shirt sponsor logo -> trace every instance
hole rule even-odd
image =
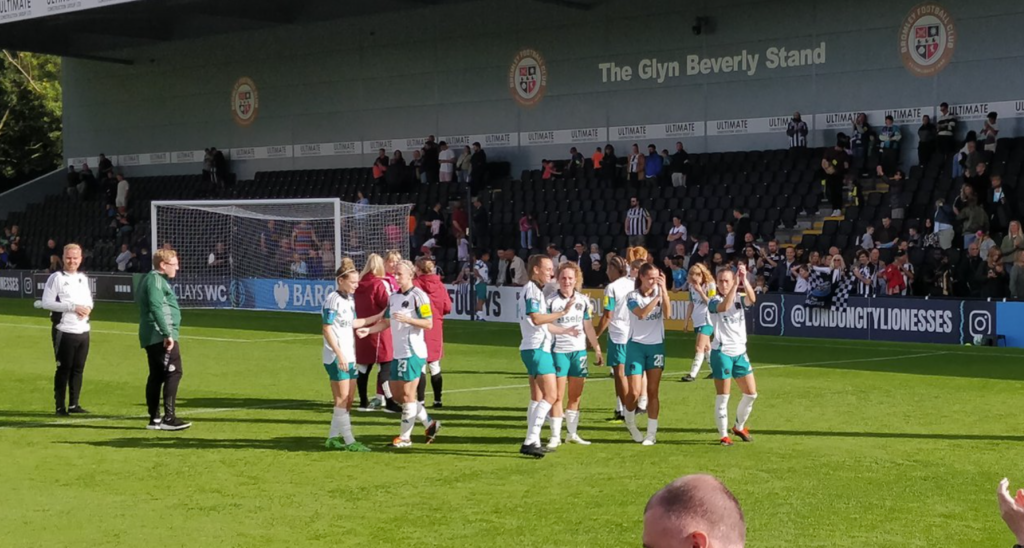
[[[234,84],[231,95],[231,105],[233,118],[238,125],[245,127],[251,125],[255,120],[257,116],[259,108],[259,104],[258,91],[254,82],[249,77],[242,77]]]
[[[547,87],[547,68],[542,56],[536,51],[532,49],[524,49],[515,56],[511,65],[508,77],[508,85],[515,102],[524,107],[533,107],[542,99]]]
[[[956,45],[957,35],[954,22],[948,11],[940,5],[933,3],[923,3],[913,7],[904,19],[899,31],[899,49],[904,66],[915,76],[924,77],[934,76],[943,70],[950,62]]]

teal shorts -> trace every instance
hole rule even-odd
[[[426,359],[414,356],[408,358],[394,359],[390,364],[390,381],[399,381],[410,382],[419,379],[426,363]]]
[[[521,357],[530,377],[549,374],[556,374],[556,371],[551,353],[541,350],[521,350]]]
[[[565,377],[584,378],[588,378],[588,357],[586,351],[577,351],[566,353],[553,353],[553,359],[557,377],[561,378]]]
[[[335,359],[332,363],[323,365],[328,374],[331,381],[336,382],[356,380],[359,374],[354,363],[348,363],[348,372],[339,366],[337,359]]]
[[[629,376],[640,375],[644,372],[653,369],[664,369],[664,364],[665,356],[663,343],[657,344],[643,344],[630,341],[626,346],[625,376]]]
[[[614,343],[609,340],[607,351],[607,356],[605,363],[610,366],[618,366],[626,363],[627,345]]]
[[[748,359],[746,354],[735,356],[729,356],[723,353],[719,350],[712,350],[710,358],[710,362],[713,378],[719,380],[744,377],[752,373],[752,367]]]
[[[476,297],[479,300],[487,300],[487,284],[482,282],[478,282],[475,287]]]
[[[714,327],[710,324],[706,324],[695,328],[695,334],[701,334],[710,337],[714,334]]]

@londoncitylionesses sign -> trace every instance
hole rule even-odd
[[[547,69],[543,57],[536,51],[532,49],[522,49],[514,58],[509,71],[508,84],[511,94],[518,104],[525,107],[531,107],[537,104],[543,98],[547,85]]]
[[[954,22],[947,9],[935,3],[922,3],[911,9],[901,24],[899,35],[899,49],[904,66],[915,76],[928,77],[936,75],[948,65],[953,55],[956,44],[957,35]]]
[[[252,124],[255,120],[257,116],[259,108],[259,100],[258,91],[254,82],[249,77],[242,77],[237,80],[233,87],[231,95],[231,106],[233,118],[237,124],[244,127]]]

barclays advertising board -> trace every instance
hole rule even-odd
[[[976,337],[996,334],[996,304],[982,301],[934,300],[899,298],[850,298],[846,310],[835,310],[807,307],[803,296],[769,294],[759,296],[754,312],[748,315],[748,325],[752,333],[763,335],[927,343],[960,344],[973,341]]]

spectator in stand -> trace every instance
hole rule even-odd
[[[979,297],[986,299],[1003,299],[1008,296],[1009,284],[1009,276],[1004,267],[999,249],[993,248],[988,252],[986,261],[980,266],[976,276],[976,281],[979,286]]]
[[[122,244],[120,253],[115,260],[118,272],[128,272],[128,265],[131,261],[133,257],[133,254],[130,250],[128,244]]]
[[[639,198],[636,195],[630,198],[630,208],[627,210],[624,222],[624,229],[625,233],[628,238],[628,242],[631,247],[644,246],[652,225],[652,218],[649,212],[640,206]]]
[[[429,234],[431,238],[440,238],[444,233],[444,215],[442,211],[442,203],[436,202],[432,209],[428,210],[425,217],[425,221],[429,227]]]
[[[874,238],[876,247],[880,249],[886,249],[896,247],[899,242],[898,233],[892,225],[891,219],[888,215],[883,217],[882,222],[882,226],[875,231]]]
[[[833,217],[841,215],[844,206],[843,191],[846,173],[849,168],[849,158],[845,151],[847,137],[841,133],[837,137],[836,146],[825,151],[821,166],[825,173],[826,191],[833,209],[831,213]]]
[[[8,246],[0,244],[0,269],[5,269],[10,268]]]
[[[687,187],[687,178],[690,170],[689,155],[685,150],[682,142],[676,142],[676,150],[671,156],[669,167],[671,174],[672,187]]]
[[[687,242],[687,228],[682,222],[682,218],[680,214],[675,214],[672,218],[672,225],[666,238],[670,250],[673,249],[677,242]]]
[[[472,150],[469,146],[465,146],[462,153],[459,157],[456,163],[458,182],[462,184],[466,184],[469,182],[469,178],[471,167]]]
[[[940,115],[937,123],[936,148],[940,155],[945,160],[952,156],[955,150],[955,134],[957,123],[956,117],[949,112],[949,105],[944,102],[940,104]]]
[[[539,227],[537,222],[532,213],[524,212],[519,220],[520,242],[521,249],[534,250],[535,237],[539,237]]]
[[[587,288],[602,288],[608,285],[609,281],[606,273],[601,261],[595,260],[590,263],[589,268],[584,270],[584,283]]]
[[[213,151],[209,148],[205,148],[204,153],[202,175],[202,183],[214,182],[212,174],[214,168]]]
[[[385,183],[388,169],[390,162],[385,149],[381,148],[378,152],[378,156],[374,161],[372,168],[372,175],[375,183],[378,185]]]
[[[918,165],[924,167],[928,165],[936,149],[936,144],[937,130],[929,115],[923,115],[921,125],[918,129]]]
[[[273,277],[281,276],[282,277],[289,275],[291,262],[294,254],[290,240],[286,239],[280,239],[278,246],[279,246],[275,253],[275,272]]]
[[[294,253],[290,265],[290,269],[291,277],[297,279],[305,279],[308,275],[308,265],[299,253]]]
[[[891,274],[889,280],[890,295],[912,295],[912,289],[915,276],[915,270],[913,264],[909,263],[909,258],[905,250],[900,250],[897,253],[893,263],[890,267],[895,267],[896,274]],[[894,280],[897,286],[893,288]]]
[[[567,174],[571,177],[577,176],[583,173],[584,161],[583,155],[578,151],[576,147],[571,147],[569,153],[569,159],[566,166]]]
[[[589,257],[590,261],[595,261],[603,263],[603,255],[597,243],[591,243],[589,250],[590,250]]]
[[[899,160],[900,143],[902,136],[900,129],[895,125],[893,116],[887,115],[885,118],[885,124],[879,132],[879,144],[881,159],[878,171],[878,175],[883,176],[891,176],[895,173]]]
[[[267,253],[269,250],[278,248],[279,235],[276,229],[276,222],[273,220],[269,220],[266,226],[260,235],[259,242],[260,249],[263,253]]]
[[[210,147],[213,153],[214,167],[213,176],[214,174],[214,182],[218,183],[224,183],[227,179],[229,175],[227,160],[223,152],[215,147]]]
[[[80,178],[78,172],[76,172],[74,166],[68,166],[67,177],[67,183],[66,192],[68,196],[73,198],[79,195],[78,186],[80,182]]]
[[[61,256],[63,252],[57,245],[55,240],[51,238],[47,242],[46,247],[37,255],[38,259],[36,262],[42,269],[48,268],[51,262],[50,257],[55,255],[59,257]]]
[[[469,228],[469,219],[467,211],[463,207],[461,201],[455,201],[453,204],[450,216],[451,220],[451,226],[452,234],[460,233],[464,235],[468,234]]]
[[[724,269],[732,267],[726,260],[725,256],[721,252],[716,252],[712,255],[710,271],[716,275],[717,278],[717,273]]]
[[[116,188],[115,206],[119,208],[127,208],[128,204],[129,190],[129,182],[124,178],[123,174],[120,173],[115,176],[117,181]]]
[[[920,247],[922,239],[920,235],[915,227],[908,227],[908,233],[907,238],[905,242],[909,247]]]
[[[569,261],[575,263],[580,268],[581,272],[585,272],[589,265],[590,261],[588,250],[582,242],[576,242],[573,249],[569,255]]]
[[[808,265],[800,264],[794,267],[795,283],[793,292],[799,294],[806,294],[811,291],[810,274],[810,269]]]
[[[946,204],[943,199],[936,200],[936,209],[933,218],[934,222],[933,231],[938,237],[939,243],[939,247],[944,250],[948,250],[952,245],[955,231],[953,226],[956,221],[956,214],[953,207]]]
[[[866,250],[875,249],[874,235],[875,229],[873,225],[868,225],[865,230],[865,234],[860,238],[859,244],[862,249]]]
[[[470,161],[470,165],[471,169],[470,173],[469,182],[473,190],[477,190],[482,189],[486,181],[486,171],[487,157],[479,142],[474,142],[472,148],[473,152]]]
[[[711,263],[710,246],[709,242],[705,240],[701,240],[697,245],[696,249],[690,257],[688,265],[688,269],[693,268],[697,263],[702,263],[711,270]]]
[[[568,261],[564,254],[562,254],[558,246],[552,243],[548,245],[546,251],[548,256],[552,261],[556,268],[563,263]]]
[[[469,247],[469,242],[464,232],[456,230],[454,235],[457,243],[457,259],[461,265],[468,263],[471,259]]]
[[[800,112],[795,112],[787,125],[786,133],[790,140],[790,148],[806,148],[807,144],[808,126],[801,118]]]
[[[981,161],[976,164],[973,171],[965,173],[965,180],[964,184],[971,187],[975,196],[982,200],[989,192],[991,188],[991,175],[988,170],[988,163]]]
[[[605,146],[600,162],[600,174],[603,180],[607,181],[614,187],[619,186],[617,159],[612,145],[609,144]]]
[[[105,203],[116,204],[117,180],[112,172],[108,172],[101,177],[101,187],[105,202]]]
[[[987,231],[988,227],[988,218],[983,208],[978,204],[977,200],[971,197],[964,208],[958,212],[957,219],[962,221],[963,243],[964,247],[967,247],[976,240],[978,231]]]
[[[542,171],[543,169],[542,178],[544,180],[550,180],[562,176],[562,172],[558,170],[556,165],[554,161],[543,159],[542,162]]]
[[[865,113],[858,113],[854,118],[850,142],[852,155],[851,162],[851,167],[862,177],[867,176],[868,172],[867,168],[868,164],[868,153],[872,146],[875,138],[875,134],[869,124]]]
[[[113,165],[112,161],[105,156],[104,153],[99,154],[98,169],[98,174],[100,178],[113,178]]]
[[[511,286],[518,287],[525,286],[529,279],[523,259],[517,256],[514,249],[510,248],[505,250],[499,250],[498,274],[496,281],[498,286]]]
[[[987,191],[987,200],[985,206],[990,218],[990,227],[993,233],[1004,233],[1015,216],[1014,206],[1017,202],[1013,199],[1013,195],[1008,188],[1004,187],[1002,183],[1002,176],[995,174],[990,177],[990,187]]]
[[[414,150],[412,159],[408,166],[414,170],[415,178],[418,183],[423,184],[427,184],[427,175],[423,163],[422,154],[420,150]]]
[[[359,206],[365,206],[370,204],[369,200],[364,194],[362,190],[357,190],[356,198],[356,204]],[[362,212],[365,208],[360,207],[356,209]]]
[[[1008,232],[1004,237],[1000,246],[1000,250],[1006,271],[1012,273],[1016,257],[1020,251],[1024,250],[1024,232],[1022,232],[1021,222],[1014,220],[1008,224]]]
[[[217,242],[211,252],[208,256],[206,265],[210,273],[216,275],[224,275],[228,273],[230,266],[230,258],[225,249],[225,245],[221,242]],[[296,250],[301,254],[305,254],[310,250],[306,248],[300,251],[297,247]]]
[[[644,179],[646,166],[646,157],[640,153],[638,144],[633,144],[631,151],[627,158],[627,183],[632,186],[638,186],[640,181]]]
[[[96,185],[96,179],[87,163],[83,163],[82,168],[79,174],[79,179],[78,192],[81,199],[87,199]]]
[[[987,258],[989,250],[998,247],[994,240],[990,237],[989,233],[984,231],[978,231],[976,242],[978,243],[980,255]]]
[[[302,219],[294,228],[291,235],[291,241],[292,247],[295,251],[303,256],[307,255],[309,251],[315,247],[319,249],[320,243],[313,228],[306,219]]]
[[[962,175],[966,178],[972,178],[976,172],[977,166],[983,159],[977,148],[976,135],[974,131],[969,132],[963,146],[955,158],[953,174],[954,178],[958,177]]]
[[[122,241],[130,239],[131,236],[134,230],[133,221],[126,208],[123,207],[118,209],[118,213],[116,219],[116,236]]]
[[[858,296],[867,297],[872,295],[871,291],[874,285],[874,280],[875,276],[874,267],[869,261],[869,256],[867,251],[861,250],[857,252],[857,263],[851,267],[851,271],[857,281],[856,287],[853,289],[853,293]]]
[[[644,178],[647,180],[654,182],[658,181],[661,176],[663,165],[663,160],[657,151],[656,147],[653,143],[648,146],[648,154],[645,159]]]
[[[604,154],[601,147],[596,147],[595,151],[591,157],[593,168],[596,174],[600,180],[602,178],[602,174],[601,169],[602,169],[603,161]]]
[[[473,238],[477,246],[486,248],[490,247],[490,234],[489,213],[483,206],[482,202],[478,197],[473,199],[472,226],[472,232]]]
[[[741,209],[737,208],[733,210],[734,224],[734,229],[736,236],[736,241],[747,243],[747,235],[752,234],[751,225],[751,221],[749,215],[744,213]]]
[[[21,245],[18,241],[12,241],[8,247],[7,258],[7,262],[8,268],[15,269],[29,269],[31,266]]]
[[[429,135],[422,148],[422,162],[423,178],[422,182],[429,184],[437,183],[439,174],[440,166],[439,155],[440,151],[434,135]]]
[[[49,263],[46,271],[51,274],[55,272],[63,271],[63,262],[59,255],[51,255],[49,259]],[[134,269],[129,271],[134,271]],[[134,257],[134,254],[131,256]]]
[[[1024,249],[1015,253],[1016,259],[1010,272],[1010,293],[1012,298],[1019,300],[1024,300]]]
[[[385,173],[388,188],[394,192],[404,187],[406,182],[406,163],[400,150],[395,150]]]
[[[12,227],[4,227],[4,234],[0,236],[0,245],[8,246],[10,244],[12,237]]]
[[[954,289],[957,297],[978,297],[980,294],[980,286],[975,277],[985,263],[985,260],[981,258],[979,247],[977,243],[972,242],[967,248],[967,253],[963,256],[956,268],[955,283]]]
[[[440,150],[438,155],[438,159],[440,164],[439,169],[439,178],[441,182],[451,182],[454,180],[455,164],[456,161],[454,151],[451,150],[445,141],[440,141],[439,146]]]
[[[984,152],[994,155],[996,151],[997,139],[999,132],[997,121],[997,112],[988,112],[981,134],[984,139]]]

